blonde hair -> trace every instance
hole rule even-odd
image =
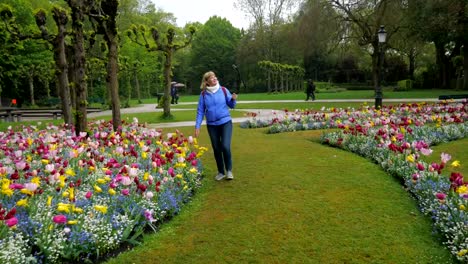
[[[203,76],[201,83],[200,89],[205,90],[206,88],[208,79],[213,76],[216,76],[214,72],[213,71],[210,71],[206,72]]]

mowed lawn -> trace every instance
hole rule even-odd
[[[352,153],[322,145],[318,141],[322,131],[307,131],[269,135],[262,129],[242,129],[235,125],[233,144],[234,170],[235,180],[218,182],[213,179],[216,169],[211,151],[202,158],[205,168],[203,186],[194,199],[179,215],[161,226],[159,232],[146,234],[142,244],[108,261],[108,263],[450,263],[455,262],[438,238],[432,234],[431,220],[419,213],[415,200],[404,189],[400,182],[388,175],[375,164]],[[205,127],[199,142],[209,147],[209,141]],[[191,127],[177,128],[188,136],[193,132]],[[468,140],[460,140],[461,148],[468,146]],[[164,132],[171,132],[175,129],[164,129]],[[467,156],[460,151],[466,161]]]

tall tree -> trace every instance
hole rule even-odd
[[[231,87],[235,86],[237,75],[236,71],[231,66],[237,62],[235,61],[236,49],[240,40],[240,30],[232,26],[230,22],[223,18],[216,16],[212,16],[197,33],[192,44],[190,69],[191,67],[195,75],[191,77],[193,81],[198,87],[203,73],[209,70],[215,71],[222,85]]]
[[[328,0],[341,16],[341,21],[345,24],[349,24],[346,34],[342,37],[350,37],[356,39],[361,46],[366,49],[371,48],[372,66],[373,79],[375,87],[380,87],[380,68],[382,57],[379,52],[385,53],[386,45],[379,45],[377,33],[381,25],[384,25],[387,32],[387,43],[391,40],[393,35],[398,31],[402,20],[403,8],[403,1],[387,0]],[[377,94],[377,88],[376,91],[376,96],[381,96]]]

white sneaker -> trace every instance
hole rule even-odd
[[[234,176],[233,178],[233,173],[231,171],[227,171],[227,179],[229,180],[233,180]]]
[[[219,181],[225,178],[227,176],[223,175],[225,174],[219,173],[215,176],[215,180]]]

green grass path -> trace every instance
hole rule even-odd
[[[415,202],[396,180],[385,173],[376,165],[354,154],[319,144],[318,140],[322,131],[308,131],[268,135],[261,129],[241,129],[235,125],[233,141],[234,181],[214,182],[215,166],[211,151],[203,156],[207,177],[203,180],[203,186],[190,204],[183,208],[182,212],[168,223],[162,225],[159,233],[146,235],[143,244],[112,259],[107,263],[451,263],[450,254],[432,234],[430,220],[419,213]],[[201,145],[210,146],[205,127],[199,140]],[[193,128],[180,128],[186,134],[192,134]]]

